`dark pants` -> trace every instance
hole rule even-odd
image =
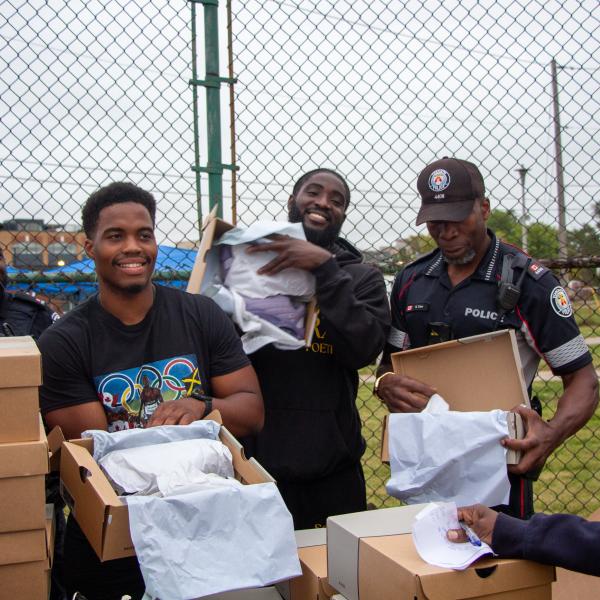
[[[498,511],[520,519],[529,519],[534,514],[533,503],[533,486],[531,480],[515,475],[508,473],[509,481],[511,485],[509,501],[509,505],[500,505],[492,508]]]
[[[361,464],[357,464],[321,479],[302,482],[277,482],[278,487],[285,502],[293,517],[295,529],[306,529],[325,526],[327,517],[335,515],[366,510],[366,493],[364,476]]]
[[[136,557],[101,562],[74,518],[69,516],[67,523],[64,547],[63,570],[63,580],[70,599],[77,590],[88,600],[121,600],[123,595],[128,594],[135,600],[141,599],[145,590],[145,586]]]

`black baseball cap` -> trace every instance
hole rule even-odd
[[[429,221],[447,221],[458,222],[466,219],[472,210],[475,199],[485,197],[485,188],[482,175],[479,170],[474,164],[467,161],[455,158],[445,157],[430,164],[423,169],[418,178],[417,187],[422,200],[421,207],[417,216],[416,225]]]

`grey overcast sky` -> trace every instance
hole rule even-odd
[[[515,170],[520,163],[529,168],[526,198],[531,219],[552,223],[556,220],[550,60],[557,58],[569,228],[589,222],[594,199],[598,199],[599,18],[597,1],[399,2],[371,1],[233,2],[236,135],[239,168],[238,213],[245,224],[259,218],[286,218],[283,208],[294,179],[303,171],[320,165],[333,166],[346,176],[353,191],[353,205],[343,232],[360,247],[381,246],[414,232],[416,174],[428,162],[446,153],[480,163],[493,203],[504,208],[517,208],[520,190]],[[190,7],[184,0],[133,2],[33,1],[0,4],[0,114],[0,219],[26,215],[58,222],[78,221],[80,205],[90,192],[106,182],[126,178],[155,191],[159,200],[160,240],[171,242],[197,238],[193,162]],[[228,91],[222,88],[223,160],[229,164]],[[221,75],[227,76],[225,3],[221,3]],[[202,6],[198,5],[199,77],[204,77]],[[200,119],[201,161],[206,162],[205,119]]]

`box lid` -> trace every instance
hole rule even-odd
[[[40,419],[39,427],[40,429],[39,439],[35,441],[0,443],[0,478],[28,476],[45,474],[49,472],[49,454],[48,443],[43,426]]]
[[[0,386],[4,388],[31,386],[38,386],[42,383],[41,362],[41,356],[38,347],[31,336],[18,336],[16,337],[0,337]]]
[[[190,276],[186,290],[189,293],[199,294],[202,288],[202,284],[206,268],[206,256],[212,245],[214,240],[217,239],[226,231],[234,227],[225,221],[216,217],[216,213],[217,207],[215,207],[205,219],[203,224],[200,245]]]
[[[394,372],[421,380],[437,388],[438,392],[448,403],[451,410],[470,411],[500,409],[509,410],[520,403],[530,406],[514,330],[501,330],[392,354],[391,359]]]

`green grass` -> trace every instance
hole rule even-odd
[[[535,509],[540,512],[566,512],[587,516],[600,507],[600,411],[597,411],[588,424],[556,450],[548,461],[538,481],[534,483]],[[399,505],[399,501],[387,495],[384,485],[389,477],[389,467],[381,463],[380,457],[382,422],[387,410],[372,393],[372,381],[361,384],[358,397],[358,405],[363,424],[363,435],[367,441],[367,449],[363,458],[363,465],[367,482],[368,501],[378,508]],[[543,403],[543,418],[548,419],[555,413],[557,400],[561,393],[562,388],[561,381],[553,381],[547,382],[536,382],[533,389]],[[361,370],[362,379],[373,373],[374,367]],[[594,362],[600,361],[600,353],[597,346],[594,350]]]

